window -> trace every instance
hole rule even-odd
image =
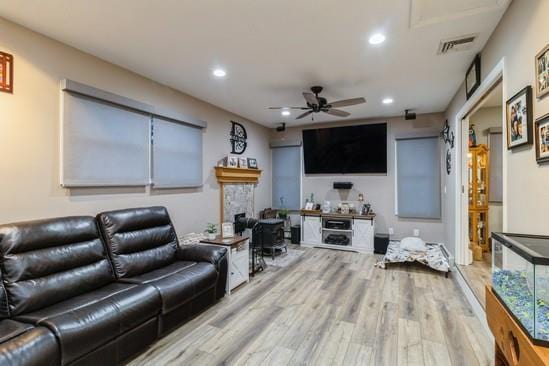
[[[62,185],[66,187],[99,186],[144,186],[149,184],[149,161],[150,115],[127,109],[106,102],[72,93],[64,93],[63,106],[62,151]]]
[[[154,116],[153,121],[153,140],[152,157],[153,171],[152,183],[155,188],[172,188],[197,187],[202,185],[202,130],[197,127],[176,122]]]
[[[397,139],[395,147],[396,173],[396,214],[400,217],[409,218],[440,219],[441,215],[440,169],[440,151],[438,143],[439,137],[423,137],[419,138],[411,138]]]
[[[301,186],[301,146],[281,146],[272,148],[272,208],[299,209],[301,200],[300,196]]]

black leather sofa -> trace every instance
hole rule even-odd
[[[214,303],[224,294],[227,267],[226,250],[218,247],[197,245],[180,250],[176,234],[166,209],[161,206],[100,213],[97,217],[69,217],[10,224],[0,226],[0,272],[3,280],[0,289],[0,365],[118,365],[141,352],[158,338]]]

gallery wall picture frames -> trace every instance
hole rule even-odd
[[[469,99],[473,94],[477,90],[481,83],[481,62],[480,55],[477,55],[469,67],[466,74],[465,80],[466,98]]]
[[[506,115],[507,137],[507,146],[509,150],[519,146],[527,145],[532,143],[532,122],[533,118],[532,103],[532,87],[529,85],[518,92],[506,102]]]
[[[539,100],[549,94],[549,44],[536,55],[535,60],[535,72],[536,78],[535,82],[536,86],[536,95]]]
[[[535,142],[536,156],[536,160],[538,164],[549,163],[549,113],[535,120]]]
[[[13,82],[14,59],[12,55],[4,52],[0,52],[0,92],[13,93],[13,88],[14,80]]]

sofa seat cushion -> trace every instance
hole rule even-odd
[[[118,283],[113,283],[93,291],[31,313],[21,315],[16,319],[39,325],[46,326],[54,332],[60,343],[63,364],[68,363],[123,334],[157,315],[161,306],[161,298],[153,286]]]
[[[25,365],[26,366],[51,366],[60,364],[59,346],[52,332],[46,328],[34,326],[7,319],[0,321],[0,365],[7,366]]]
[[[3,343],[24,333],[34,328],[32,325],[15,321],[8,319],[0,321],[0,343]]]
[[[155,287],[161,295],[162,301],[162,313],[166,314],[207,290],[215,286],[217,279],[217,272],[214,265],[204,262],[177,261],[165,267],[137,276],[125,279],[124,280],[132,283],[149,284]]]

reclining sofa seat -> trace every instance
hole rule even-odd
[[[148,207],[105,212],[98,215],[97,220],[111,259],[116,277],[122,282],[137,284],[149,284],[156,288],[162,299],[162,306],[159,325],[159,335],[164,335],[180,324],[208,307],[224,296],[227,277],[227,268],[226,249],[217,246],[195,245],[180,249],[176,233],[167,210],[163,207]]]
[[[40,366],[49,363],[67,365],[116,365],[140,351],[155,340],[158,328],[158,313],[161,306],[161,299],[153,286],[115,282],[115,277],[95,221],[94,217],[66,217],[4,225],[0,226],[0,268],[3,278],[3,287],[5,298],[2,316],[9,317],[11,321],[26,323],[12,325],[20,335],[11,339],[19,344],[1,354],[18,365],[33,365],[33,353],[40,353]],[[56,360],[48,332],[53,332],[58,343]],[[12,347],[4,342],[0,347]],[[37,327],[30,328],[29,323]]]
[[[0,283],[0,365],[5,366],[17,366],[21,365],[32,366],[58,366],[60,362],[59,346],[53,333],[44,327],[35,327],[30,324],[23,323],[6,318],[8,314],[8,308],[6,292]]]

